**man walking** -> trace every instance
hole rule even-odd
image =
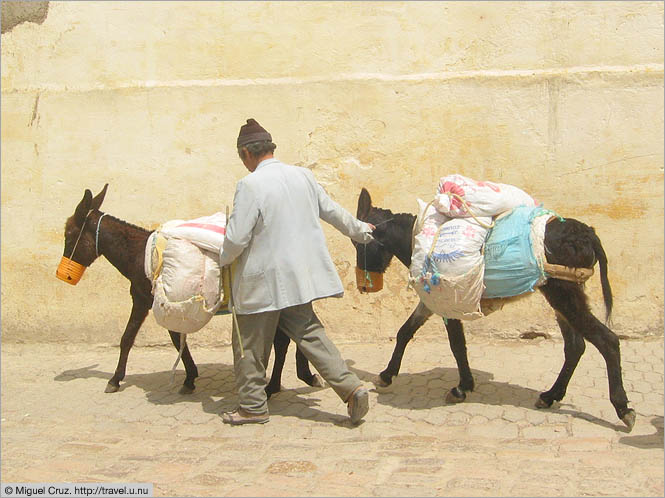
[[[237,259],[232,290],[239,331],[234,330],[232,340],[239,406],[235,411],[223,414],[223,422],[234,425],[268,422],[269,416],[266,392],[266,370],[275,332],[278,325],[295,343],[342,400],[348,404],[348,413],[353,424],[358,424],[369,408],[368,393],[356,375],[349,371],[338,350],[329,339],[312,306],[314,299],[343,296],[343,287],[327,249],[319,218],[332,225],[345,235],[360,243],[371,242],[372,225],[359,221],[330,198],[308,169],[284,164],[273,157],[275,145],[270,134],[252,118],[241,127],[237,142],[238,154],[250,174],[237,183],[232,212],[227,223],[225,239],[220,255],[220,265],[225,266]]]

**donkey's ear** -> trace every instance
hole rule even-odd
[[[372,204],[371,198],[369,193],[363,186],[358,200],[357,219],[362,220],[366,220],[369,214]]]
[[[101,192],[95,196],[92,200],[91,209],[99,209],[103,201],[107,191],[108,183],[106,183]]]
[[[92,194],[90,190],[86,189],[83,197],[76,209],[74,215],[74,219],[78,224],[82,224],[88,212],[89,212],[92,201]]]

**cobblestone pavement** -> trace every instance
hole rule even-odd
[[[462,405],[445,405],[444,392],[457,383],[457,374],[447,341],[415,340],[407,348],[402,371],[389,389],[377,391],[370,381],[386,366],[394,343],[339,345],[351,368],[370,386],[370,412],[359,427],[350,426],[344,406],[330,388],[310,388],[296,379],[293,349],[289,353],[283,379],[284,390],[270,401],[271,421],[263,426],[230,427],[222,423],[220,413],[236,407],[231,348],[197,348],[195,336],[189,341],[200,370],[196,393],[187,396],[176,394],[185,374],[180,366],[173,385],[169,383],[176,350],[163,347],[134,348],[130,356],[127,376],[118,393],[106,394],[103,390],[115,367],[118,349],[91,345],[4,344],[2,348],[2,482],[68,482],[153,483],[155,496],[663,496],[663,338],[622,341],[622,359],[626,390],[638,417],[634,430],[628,434],[609,403],[606,373],[601,355],[589,346],[569,386],[567,398],[553,409],[539,410],[533,407],[539,392],[553,384],[564,357],[561,340],[543,339],[512,341],[468,339],[469,357],[478,388]]]

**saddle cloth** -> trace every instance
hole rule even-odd
[[[495,225],[489,233],[484,248],[484,257],[485,265],[483,298],[491,298],[510,297],[533,291],[537,287],[544,284],[548,280],[542,265],[546,262],[544,248],[544,238],[546,223],[554,213],[541,207],[520,206],[495,219]]]

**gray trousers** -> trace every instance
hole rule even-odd
[[[362,384],[358,377],[348,369],[338,350],[326,335],[325,330],[315,313],[311,302],[279,310],[237,316],[244,354],[242,359],[235,326],[232,335],[232,344],[234,356],[234,367],[240,407],[248,412],[262,414],[268,412],[267,397],[265,390],[267,384],[266,371],[276,331],[278,325],[296,344],[315,368],[345,403],[354,390]]]

